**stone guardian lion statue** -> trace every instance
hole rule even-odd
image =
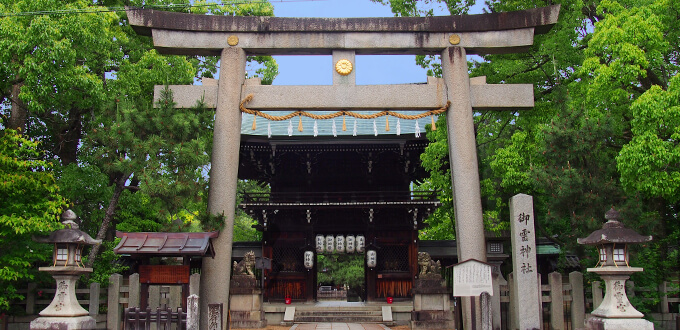
[[[440,261],[436,261],[436,262],[432,260],[430,255],[426,252],[418,252],[418,263],[420,271],[419,272],[419,278],[423,278],[440,277],[441,275],[441,265]]]
[[[246,275],[251,277],[255,277],[254,272],[253,274],[253,269],[255,265],[255,253],[252,251],[250,251],[245,254],[243,259],[239,262],[234,261],[233,266],[232,275]]]

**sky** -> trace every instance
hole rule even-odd
[[[285,0],[281,1],[269,0],[274,6],[274,15],[278,17],[393,17],[390,7],[375,3],[369,0],[301,0],[295,1]],[[356,56],[356,77],[358,85],[377,84],[423,83],[427,81],[426,70],[416,65],[414,55],[384,55],[380,56],[368,55]],[[332,85],[332,66],[331,55],[326,56],[274,56],[279,66],[279,74],[272,84],[276,85]]]

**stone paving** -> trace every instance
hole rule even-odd
[[[359,323],[308,323],[304,324],[296,324],[291,327],[290,330],[389,330],[391,329],[381,324]]]

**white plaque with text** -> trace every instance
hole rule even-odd
[[[478,296],[485,291],[491,295],[493,294],[492,275],[492,265],[474,259],[470,259],[453,266],[453,296]]]

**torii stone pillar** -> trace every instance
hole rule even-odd
[[[474,126],[466,52],[463,47],[454,46],[444,49],[441,55],[441,59],[443,78],[447,87],[447,98],[452,101],[447,116],[449,159],[451,167],[453,199],[456,229],[455,227],[459,263],[473,258],[486,263],[486,253],[479,177]],[[471,306],[471,299],[463,296],[462,303],[464,329],[473,329],[471,309],[476,308],[474,324],[481,324],[481,309],[477,306]]]
[[[213,242],[215,253],[220,258],[203,258],[200,291],[200,329],[208,329],[208,304],[223,303],[223,310],[228,311],[233,232],[238,175],[241,126],[241,113],[239,106],[241,95],[241,89],[245,79],[246,52],[241,48],[232,47],[223,49],[221,53],[219,80],[213,142],[213,148],[210,175],[211,180],[208,206],[209,212],[216,215],[223,214],[225,218],[224,226],[219,235]],[[228,317],[222,317],[223,322],[222,329],[227,329],[226,322]]]

